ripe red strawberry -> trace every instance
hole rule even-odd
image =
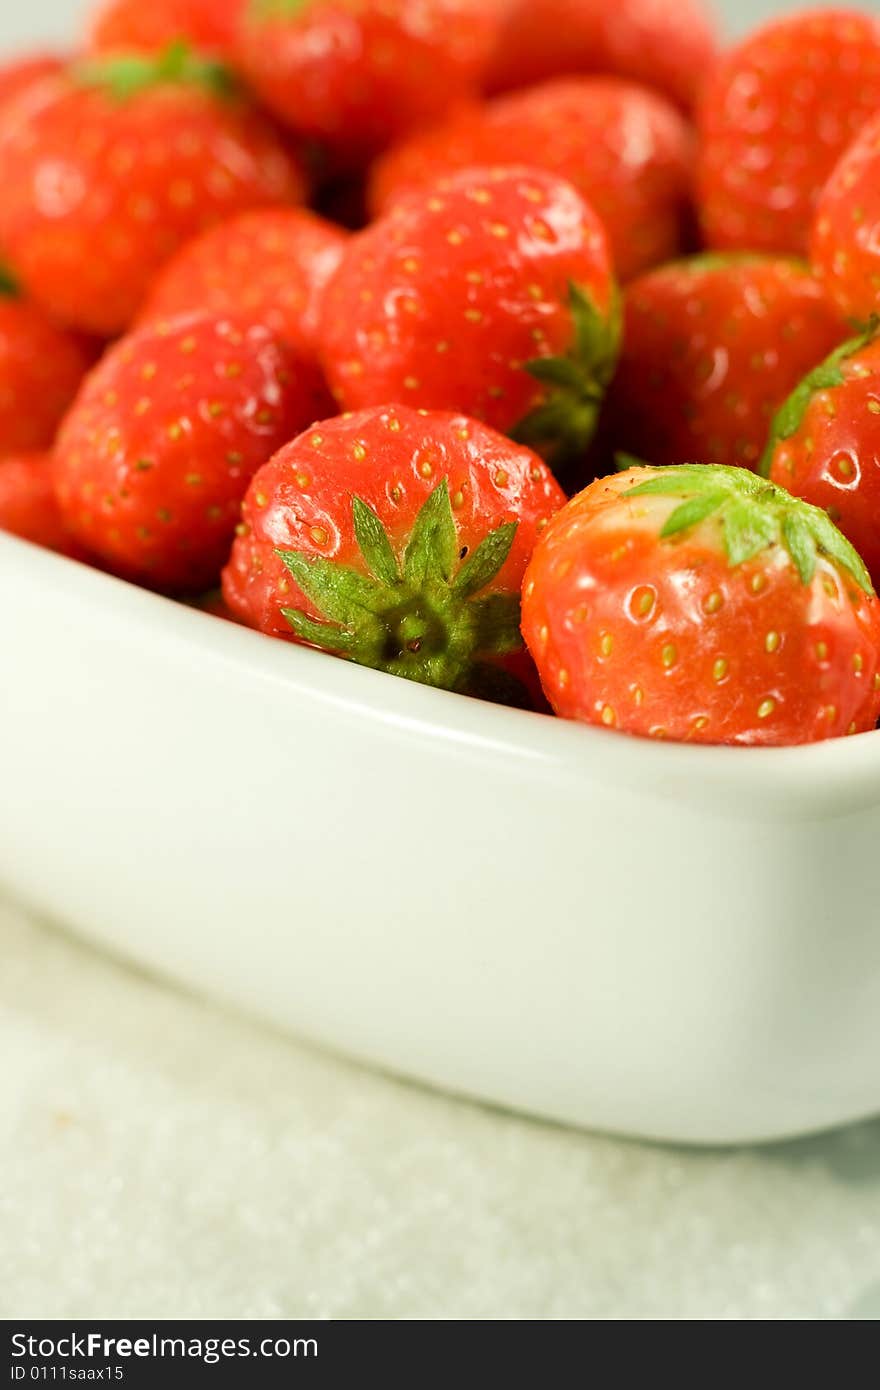
[[[57,503],[53,487],[51,454],[41,452],[23,452],[0,457],[0,529],[48,549],[72,556],[79,556],[81,552],[66,527]]]
[[[326,397],[315,367],[299,359],[264,326],[206,315],[179,318],[135,332],[111,347],[87,381],[61,427],[56,447],[56,490],[66,522],[85,547],[120,574],[163,590],[196,592],[215,583],[229,550],[244,493],[254,472],[285,441],[326,410]]]
[[[154,281],[141,315],[141,321],[204,309],[218,314],[241,312],[264,323],[305,356],[315,357],[319,298],[324,286],[337,267],[348,237],[342,230],[305,209],[283,208],[250,211],[210,229],[183,247]]]
[[[864,127],[839,162],[819,199],[811,240],[811,258],[815,270],[824,283],[827,292],[844,314],[859,322],[865,322],[880,312],[880,115],[879,111]]]
[[[353,237],[323,297],[321,332],[322,361],[340,405],[351,410],[398,400],[418,406],[460,410],[560,459],[582,453],[592,432],[603,390],[613,369],[617,345],[617,305],[604,233],[598,218],[568,183],[539,170],[472,170],[415,193],[369,229]]]
[[[805,266],[789,260],[719,255],[692,258],[654,270],[628,286],[625,297],[623,347],[617,375],[610,391],[601,431],[605,445],[666,464],[705,460],[756,469],[766,442],[773,413],[806,372],[847,336],[846,326]]]
[[[880,338],[874,330],[844,344],[800,383],[777,414],[761,470],[776,483],[826,511],[861,554],[876,584],[880,582]]]
[[[159,58],[131,55],[74,65],[64,76],[44,82],[16,102],[14,117],[0,132],[0,160],[4,183],[0,212],[0,242],[15,271],[31,295],[59,317],[100,334],[111,335],[127,327],[156,272],[185,241],[210,224],[253,206],[303,199],[305,188],[302,174],[261,116],[230,90],[222,70],[176,46]]]
[[[743,470],[695,464],[667,470],[638,468],[595,482],[557,515],[541,538],[526,575],[523,596],[523,631],[550,701],[560,715],[638,735],[701,743],[772,745],[800,744],[873,729],[880,715],[880,605],[861,559],[824,514]]]
[[[705,88],[701,105],[698,191],[701,219],[707,243],[713,248],[804,254],[815,203],[838,158],[863,124],[880,105],[880,20],[846,10],[796,14],[773,22],[744,41],[719,66]]]
[[[94,52],[122,51],[159,51],[175,40],[186,40],[202,51],[228,56],[233,50],[240,17],[246,0],[151,0],[147,5],[141,0],[104,0],[92,17],[87,47]]]
[[[237,59],[262,101],[299,135],[321,143],[335,168],[356,168],[407,131],[441,116],[451,104],[477,92],[496,30],[497,18],[485,0],[312,0],[261,0],[245,10]]]
[[[486,89],[496,91],[526,86],[571,72],[609,73],[655,87],[686,110],[693,105],[700,84],[716,57],[715,28],[705,0],[556,0],[513,0],[503,20],[486,81]]]
[[[66,329],[56,325],[38,307],[19,297],[10,279],[0,269],[0,457],[7,453],[42,449],[51,445],[58,423],[74,396],[92,360],[89,346]]]
[[[378,161],[371,174],[370,201],[375,212],[386,211],[414,188],[470,166],[516,164],[543,168],[571,182],[601,217],[609,236],[617,272],[622,281],[679,253],[688,227],[694,143],[690,128],[678,112],[656,93],[613,78],[570,78],[552,82],[460,112],[437,127],[419,133]]]
[[[242,523],[223,577],[223,593],[233,614],[266,633],[316,646],[365,665],[431,685],[514,700],[509,660],[523,649],[519,629],[519,592],[525,567],[541,529],[565,498],[540,458],[464,416],[387,406],[322,422],[286,446],[255,475],[245,499]]]
[[[63,59],[58,55],[46,52],[33,52],[0,64],[0,106],[18,96],[29,87],[46,77],[55,75],[64,69],[65,64]]]

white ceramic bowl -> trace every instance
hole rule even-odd
[[[0,879],[24,899],[121,955],[312,1039],[430,1083],[563,1121],[658,1138],[719,1142],[774,1138],[860,1117],[880,1108],[880,733],[800,750],[705,749],[643,742],[432,691],[246,631],[0,535]]]
[[[804,750],[756,752],[653,745],[493,708],[413,686],[223,624],[0,535],[0,876],[12,890],[104,946],[297,1032],[430,1082],[575,1123],[673,1139],[727,1141],[767,1138],[853,1119],[880,1108],[880,912],[880,734]],[[0,42],[6,49],[78,29],[85,0],[36,0],[0,13]],[[721,0],[731,32],[803,1]]]

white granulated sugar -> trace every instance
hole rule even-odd
[[[880,1122],[770,1150],[707,1154],[641,1146],[547,1127],[428,1093],[337,1061],[175,992],[115,965],[8,906],[0,908],[0,1317],[215,1317],[815,1319],[880,1317]]]

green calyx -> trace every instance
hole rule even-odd
[[[617,366],[622,334],[622,312],[619,292],[614,288],[608,314],[602,315],[589,292],[570,282],[568,301],[574,325],[574,342],[568,355],[532,359],[525,364],[525,370],[548,389],[546,399],[519,422],[510,433],[513,439],[536,450],[557,470],[582,458],[593,437],[604,398]]]
[[[0,298],[18,298],[20,293],[18,284],[8,269],[4,265],[0,264]]]
[[[398,555],[378,515],[358,497],[352,499],[354,533],[367,573],[333,561],[296,551],[277,551],[299,588],[323,617],[319,620],[294,607],[281,610],[297,637],[305,642],[361,664],[428,685],[517,702],[518,691],[509,688],[503,672],[492,667],[490,659],[521,650],[519,594],[508,593],[481,594],[505,565],[518,525],[510,522],[490,532],[469,556],[460,550],[446,479],[435,488],[419,511],[403,554]]]
[[[252,18],[257,21],[294,16],[310,4],[312,0],[251,0],[249,11]]]
[[[199,55],[185,41],[174,41],[158,54],[125,53],[89,59],[73,64],[72,79],[83,86],[102,88],[118,101],[125,101],[156,86],[172,84],[199,87],[211,95],[224,99],[232,97],[237,89],[234,75],[223,65]]]
[[[820,555],[847,573],[866,594],[874,593],[870,576],[857,552],[821,509],[808,504],[743,468],[696,464],[661,469],[656,476],[624,493],[627,498],[654,495],[680,498],[680,505],[671,513],[661,531],[660,540],[673,541],[712,516],[721,523],[724,548],[730,566],[735,568],[774,546],[782,546],[790,556],[804,585],[812,582]]]
[[[794,436],[800,428],[813,397],[820,392],[836,388],[845,384],[843,364],[875,340],[880,332],[880,319],[874,318],[863,332],[841,345],[803,379],[780,408],[772,421],[769,439],[759,466],[762,477],[769,477],[775,452],[778,445]]]

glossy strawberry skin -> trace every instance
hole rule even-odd
[[[568,295],[572,282],[587,292],[601,314],[610,311],[613,289],[607,245],[600,221],[570,185],[539,170],[472,170],[414,194],[366,231],[353,237],[324,295],[321,328],[322,360],[334,393],[343,409],[357,409],[396,400],[422,407],[459,410],[500,430],[511,430],[546,398],[546,389],[523,368],[528,360],[568,353],[575,333]]]
[[[783,259],[743,257],[697,257],[659,268],[631,283],[625,293],[623,349],[617,375],[610,391],[601,433],[607,455],[618,449],[663,465],[701,460],[756,469],[765,445],[773,414],[806,373],[848,335],[846,325],[825,298],[821,287],[801,263]]]
[[[145,328],[117,342],[90,375],[60,429],[56,449],[56,490],[66,523],[84,546],[120,575],[166,591],[195,592],[215,584],[229,550],[244,493],[254,472],[281,444],[326,410],[326,397],[315,367],[299,359],[264,327],[244,321],[193,315]]]
[[[626,497],[634,487],[657,478],[658,470],[637,468],[593,483],[555,516],[536,547],[523,587],[523,632],[551,704],[560,716],[640,736],[696,743],[774,745],[808,743],[873,729],[880,715],[880,602],[853,582],[852,577],[820,555],[812,581],[804,583],[782,545],[768,548],[744,563],[732,566],[719,545],[716,527],[708,522],[665,542],[659,535],[675,504],[669,497]]]
[[[600,216],[610,239],[617,275],[623,281],[681,252],[688,226],[694,147],[690,127],[676,110],[654,92],[614,78],[562,78],[527,91],[462,110],[434,128],[419,133],[385,155],[372,170],[369,199],[374,212],[384,212],[413,189],[472,165],[503,165],[511,161],[548,170],[572,183]]]
[[[702,224],[708,245],[717,249],[763,251],[804,256],[816,201],[835,164],[857,132],[880,105],[880,19],[845,11],[807,12],[775,21],[749,38],[720,64],[705,90],[701,106],[697,186]]]
[[[46,452],[21,452],[0,457],[0,529],[45,548],[74,557],[80,557],[82,553],[64,523],[54,493],[51,455]]]
[[[195,84],[161,83],[125,98],[67,76],[42,83],[15,103],[14,118],[0,130],[0,160],[4,173],[4,195],[0,209],[0,245],[29,294],[61,319],[103,336],[117,334],[132,321],[156,272],[185,241],[209,225],[250,207],[303,200],[306,191],[303,174],[258,113],[236,97],[220,97]]]
[[[299,135],[321,144],[335,169],[358,168],[396,138],[440,116],[451,104],[477,92],[497,25],[491,7],[478,0],[319,0],[305,6],[287,5],[280,3],[245,10],[237,60],[262,101]]]
[[[502,23],[486,82],[487,90],[500,91],[527,86],[573,72],[609,73],[656,88],[685,110],[693,106],[700,84],[716,59],[716,40],[710,12],[702,0],[548,0],[513,0]]]
[[[147,5],[141,0],[104,0],[92,17],[87,47],[93,52],[112,52],[131,50],[151,52],[161,50],[170,42],[180,39],[188,41],[201,50],[225,56],[233,50],[241,13],[247,0],[151,0]]]
[[[242,522],[223,576],[223,595],[234,616],[270,635],[297,642],[283,610],[294,607],[317,619],[321,611],[298,587],[278,552],[292,551],[317,560],[331,560],[367,573],[356,543],[353,519],[354,497],[373,510],[401,555],[412,536],[418,514],[440,484],[448,486],[461,560],[474,553],[492,530],[516,522],[516,529],[508,555],[486,589],[486,594],[516,596],[537,537],[566,498],[545,466],[534,454],[466,416],[389,405],[323,421],[280,450],[255,476],[244,501]],[[527,686],[536,683],[530,661],[523,652],[499,660],[498,665]]]
[[[257,210],[226,221],[186,244],[161,272],[153,284],[140,317],[142,322],[188,312],[242,313],[265,324],[294,347],[301,355],[315,358],[319,301],[323,288],[336,269],[348,238],[341,229],[303,208]]]
[[[880,341],[876,338],[840,362],[838,384],[814,390],[797,427],[789,437],[776,439],[768,452],[767,471],[773,482],[816,506],[823,508],[860,553],[876,584],[880,582]]]
[[[810,250],[812,263],[827,292],[843,313],[857,322],[867,322],[872,315],[880,314],[880,159],[880,116],[879,112],[863,128],[837,165],[820,198],[813,227]]]
[[[51,445],[58,424],[76,393],[93,357],[91,346],[70,331],[53,323],[42,310],[26,300],[0,292],[0,457],[8,453],[43,449]]]

